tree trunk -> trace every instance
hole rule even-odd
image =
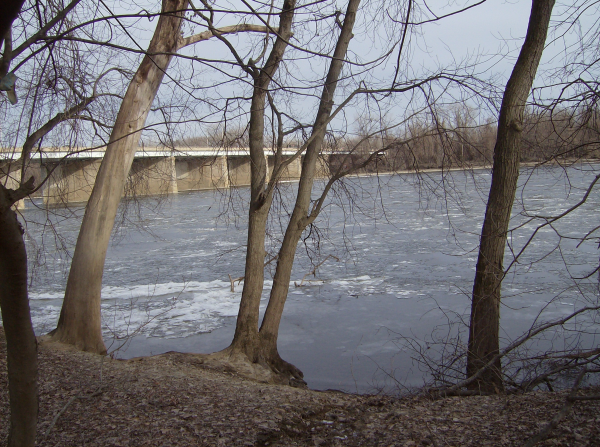
[[[233,354],[241,352],[253,363],[258,362],[258,329],[259,309],[264,281],[264,245],[267,219],[272,199],[272,193],[266,193],[265,188],[267,181],[267,169],[264,151],[264,115],[266,96],[270,83],[279,66],[292,34],[291,28],[295,11],[296,0],[285,0],[280,16],[279,33],[264,67],[260,70],[251,67],[247,69],[253,73],[254,85],[251,107],[249,129],[249,144],[251,163],[251,199],[249,209],[249,220],[244,284],[234,338],[228,351]]]
[[[17,219],[16,213],[10,208],[15,201],[10,198],[10,191],[0,184],[0,305],[6,340],[9,393],[11,414],[8,447],[26,447],[35,445],[36,428],[38,412],[37,363],[37,344],[31,322],[27,288],[27,258],[22,228]]]
[[[481,234],[480,247],[473,290],[469,337],[467,365],[467,377],[472,376],[499,353],[499,333],[501,286],[504,274],[503,267],[503,260],[509,222],[516,191],[519,169],[520,145],[525,103],[530,92],[544,47],[554,0],[533,0],[527,35],[514,69],[506,87],[500,111],[497,137],[494,153],[491,187]],[[471,385],[471,389],[477,389],[487,392],[499,392],[503,390],[503,382],[501,374],[501,362],[499,358]]]
[[[187,8],[188,0],[163,0],[162,12],[148,50],[127,90],[120,109],[86,209],[77,241],[69,275],[63,304],[57,328],[51,333],[56,340],[74,345],[79,349],[99,353],[106,353],[101,330],[101,288],[105,258],[118,207],[146,119],[153,101],[172,57],[169,53],[173,53],[177,47],[183,15],[181,11]]]
[[[350,41],[353,36],[352,32],[360,0],[350,0],[347,9],[342,28],[323,89],[318,112],[312,131],[317,133],[314,139],[309,145],[302,165],[302,169],[295,206],[286,230],[279,253],[277,266],[269,301],[259,334],[261,344],[260,349],[263,357],[278,373],[289,374],[296,379],[302,379],[302,373],[296,368],[281,359],[277,350],[277,339],[281,318],[288,293],[291,276],[297,245],[306,226],[316,218],[316,214],[309,216],[309,208],[317,161],[320,153],[326,130],[324,126],[330,116],[333,106],[334,95]]]
[[[16,18],[20,12],[23,4],[24,4],[24,0],[4,0],[2,7],[2,13],[0,16],[0,44],[5,35],[8,33],[11,28],[13,22]]]

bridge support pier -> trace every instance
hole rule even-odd
[[[301,174],[302,158],[298,157],[285,167],[280,179],[284,181],[295,180],[299,179]],[[267,156],[268,164],[268,176],[270,177],[273,171],[275,159],[276,158],[272,155]],[[284,156],[283,159],[286,160],[290,158],[289,156]]]
[[[175,163],[176,173],[176,178],[178,191],[186,191],[227,188],[229,184],[227,156],[217,156],[215,157],[193,157],[177,159]]]
[[[234,157],[227,157],[228,177],[230,186],[249,186],[251,183],[251,161],[249,156],[238,156]]]
[[[331,159],[330,161],[331,156],[327,156],[320,155],[317,161],[315,176],[319,178],[329,179],[330,175],[330,167]]]
[[[49,205],[67,205],[74,202],[86,202],[89,198],[101,163],[101,159],[76,159],[74,160],[65,160],[58,162],[45,162],[42,170],[48,173],[52,172],[44,188],[43,195],[44,204]]]
[[[156,157],[135,159],[132,166],[126,185],[125,195],[133,197],[138,196],[173,194],[178,192],[175,156],[169,156],[167,157]]]

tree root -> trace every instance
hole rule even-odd
[[[302,371],[292,364],[284,360],[283,361],[277,352],[274,356],[266,361],[272,371],[283,383],[295,387],[304,388],[308,387],[306,383],[303,379],[303,375]]]
[[[267,355],[259,351],[252,359],[242,350],[232,346],[218,352],[204,356],[203,365],[209,368],[222,371],[236,374],[240,376],[261,382],[267,383],[287,385],[295,387],[306,388],[307,384],[303,379],[303,373],[294,365],[281,359],[278,353]]]
[[[67,337],[63,332],[56,328],[48,333],[37,337],[38,341],[44,343],[55,343],[63,345],[67,348],[70,347],[79,351],[88,352],[100,355],[107,355],[107,350],[101,337],[95,339],[75,340],[71,337]]]

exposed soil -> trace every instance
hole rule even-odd
[[[38,426],[38,446],[392,446],[520,446],[550,420],[565,403],[566,393],[535,392],[526,395],[462,397],[438,399],[353,395],[336,392],[320,392],[252,381],[227,372],[208,369],[199,356],[172,353],[154,357],[122,361],[75,351],[51,342],[39,346],[40,412]],[[576,402],[568,416],[542,445],[579,446],[600,446],[600,400]],[[9,413],[4,339],[0,336],[0,438],[4,443],[7,435]],[[581,394],[598,394],[599,389],[584,389]],[[55,418],[64,409],[49,433],[45,435]]]

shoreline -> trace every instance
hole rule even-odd
[[[39,375],[40,405],[37,446],[263,446],[506,446],[520,446],[548,422],[564,406],[567,392],[534,392],[523,395],[452,397],[433,400],[425,397],[396,397],[348,394],[332,391],[317,391],[260,383],[241,378],[229,372],[205,369],[191,356],[175,353],[123,361],[78,351],[57,343],[41,343],[39,347]],[[600,444],[600,400],[578,401],[567,416],[540,446],[561,445],[593,446]],[[0,397],[0,419],[9,421],[5,344],[2,333],[0,339],[0,385],[3,392]],[[0,425],[0,437],[6,438],[8,427],[6,423]],[[579,394],[590,396],[599,390],[583,389]]]

